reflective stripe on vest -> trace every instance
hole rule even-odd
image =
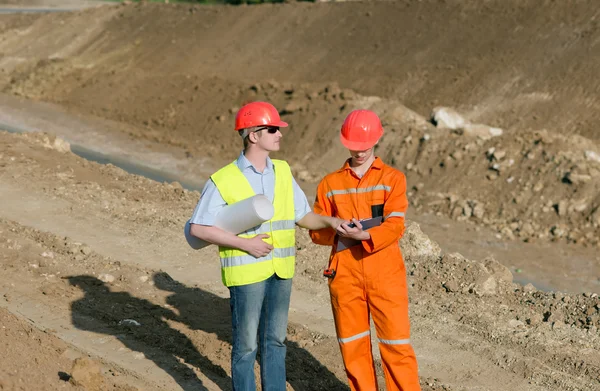
[[[275,173],[275,187],[273,204],[274,208],[274,215],[272,219],[239,235],[240,237],[251,238],[263,232],[271,236],[263,241],[273,245],[274,249],[267,257],[256,258],[246,252],[236,249],[219,246],[219,251],[223,283],[228,287],[251,284],[265,280],[275,273],[282,278],[292,278],[294,274],[295,260],[295,214],[293,193],[292,176],[289,166],[285,161],[272,160]],[[249,182],[234,162],[221,169],[211,176],[212,179],[226,203],[231,204],[256,195]]]

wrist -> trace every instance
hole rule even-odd
[[[330,227],[334,229],[336,229],[338,226],[338,219],[334,217],[327,217],[326,222],[326,227]]]
[[[249,243],[249,239],[247,238],[237,237],[235,248],[236,246],[236,248],[245,252],[249,252],[248,243]]]

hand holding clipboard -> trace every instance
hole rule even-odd
[[[338,239],[336,251],[341,251],[346,249],[360,244],[361,242],[357,240],[349,238],[341,237],[337,235]],[[360,224],[362,225],[362,229],[365,230],[381,225],[382,221],[383,221],[382,217],[377,217],[373,218],[360,220]],[[353,222],[347,225],[351,228],[356,226]]]

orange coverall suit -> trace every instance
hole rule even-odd
[[[331,228],[309,232],[314,243],[333,246],[328,266],[336,270],[336,275],[328,281],[334,318],[339,344],[350,386],[353,391],[377,391],[377,384],[370,337],[370,314],[375,324],[383,365],[387,391],[411,391],[420,390],[416,357],[410,342],[410,327],[408,315],[408,297],[405,267],[398,242],[404,232],[404,216],[408,206],[406,195],[406,179],[403,173],[383,163],[380,158],[376,158],[372,165],[361,179],[350,168],[348,160],[341,169],[326,176],[319,184],[314,209],[315,213],[349,220],[353,218],[364,219],[380,216],[384,218],[382,224],[368,230],[372,238],[357,245],[336,253],[338,238]]]

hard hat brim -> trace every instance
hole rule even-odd
[[[283,121],[279,121],[274,123],[269,123],[258,125],[255,126],[264,126],[283,127],[288,127],[288,123],[287,123]],[[239,131],[246,128],[247,127],[240,126],[242,127],[235,127],[235,131]]]
[[[358,142],[347,140],[344,136],[340,134],[340,140],[343,146],[350,150],[355,151],[360,151],[367,150],[371,148],[376,144],[378,140],[366,142],[366,141],[362,142]]]

